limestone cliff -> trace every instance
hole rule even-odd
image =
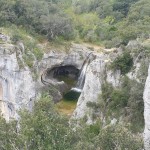
[[[102,85],[104,81],[111,84],[115,88],[120,88],[121,80],[121,79],[125,76],[121,74],[120,70],[116,70],[115,72],[109,69],[110,64],[114,61],[115,58],[121,54],[123,49],[119,48],[114,51],[104,50],[103,53],[93,53],[96,55],[96,59],[91,62],[88,67],[86,74],[85,83],[82,91],[77,103],[77,106],[73,114],[72,119],[76,119],[83,118],[86,116],[87,122],[89,124],[93,122],[92,118],[93,112],[94,110],[86,106],[88,102],[93,102],[97,103],[99,101],[99,97],[102,92]],[[130,71],[130,72],[126,74],[130,80],[134,80],[139,83],[143,85],[145,80],[143,79],[146,78],[142,74],[140,70],[142,70],[142,62],[147,63],[148,61],[147,57],[141,51],[139,54],[135,53],[135,50],[140,49],[142,48],[139,42],[137,41],[131,41],[126,47],[127,51],[129,49],[131,52],[133,59],[133,67]],[[101,111],[100,109],[99,115],[100,118],[103,118],[103,114],[101,114],[100,115]],[[146,72],[143,74],[147,74],[147,70],[145,69]],[[122,117],[120,114],[120,118],[122,121],[121,117]],[[139,101],[135,102],[138,103],[138,102]]]
[[[88,118],[87,123],[91,124],[93,122],[92,118],[93,110],[87,107],[87,103],[90,102],[96,102],[97,104],[100,95],[102,91],[101,89],[104,81],[106,78],[106,81],[110,83],[115,87],[119,86],[120,75],[120,71],[113,72],[107,69],[108,59],[109,61],[110,57],[109,55],[104,55],[103,53],[99,54],[95,53],[96,57],[96,59],[91,62],[88,67],[86,74],[85,83],[82,91],[80,96],[78,100],[77,106],[73,114],[72,118],[74,119],[78,119],[83,118],[86,114],[87,120]]]
[[[22,53],[20,48],[19,45],[14,45],[9,41],[5,39],[7,39],[6,37],[0,45],[0,93],[0,106],[2,115],[8,120],[12,118],[17,118],[17,111],[19,108],[26,107],[30,109],[32,109],[32,105],[33,101],[35,98],[35,84],[32,78],[31,72],[29,68],[26,66],[24,68],[20,68],[19,66],[18,59],[22,57]],[[3,37],[5,37],[4,34]]]
[[[87,69],[86,69],[84,85],[77,103],[77,106],[72,115],[72,119],[78,119],[82,118],[87,117],[87,123],[91,124],[94,120],[92,118],[93,112],[94,110],[87,107],[87,102],[98,102],[99,96],[102,92],[102,85],[104,81],[110,83],[115,88],[120,87],[122,75],[120,70],[112,71],[109,67],[116,57],[122,54],[123,49],[121,48],[108,50],[104,49],[98,52],[86,47],[85,45],[77,44],[72,44],[69,51],[67,52],[62,51],[48,50],[49,52],[45,53],[42,59],[38,61],[35,57],[34,61],[35,61],[32,69],[28,67],[23,57],[24,53],[24,44],[20,42],[13,44],[9,37],[1,34],[0,38],[2,41],[0,45],[0,105],[1,113],[7,120],[18,117],[17,111],[21,108],[25,107],[31,111],[33,104],[36,99],[37,95],[44,91],[48,89],[50,91],[54,101],[57,102],[62,98],[63,92],[69,89],[64,81],[60,81],[55,78],[55,74],[62,73],[61,68],[66,67],[66,71],[68,75],[72,78],[77,78],[89,54],[92,54],[92,59],[88,63]],[[132,53],[134,60],[134,68],[126,75],[131,79],[133,79],[140,83],[144,81],[142,73],[138,78],[138,73],[142,65],[141,65],[143,60],[146,60],[144,54],[140,52],[139,54],[134,54],[134,47],[135,42],[130,42],[127,47]],[[149,83],[150,77],[148,76],[145,87],[144,95],[145,109],[144,115],[145,117],[145,143],[147,150],[150,148],[149,144],[150,140],[149,125]],[[99,116],[102,120],[103,115],[100,109]],[[37,76],[36,80],[33,76],[36,71]],[[73,72],[70,67],[74,68]],[[150,68],[149,73],[150,75]]]
[[[24,45],[21,41],[16,44],[12,44],[12,42],[8,36],[1,34],[0,38],[1,38],[2,42],[0,44],[0,56],[1,54],[0,61],[0,107],[2,115],[8,120],[12,118],[17,118],[18,116],[17,111],[21,108],[26,108],[32,111],[32,106],[38,94],[39,94],[47,88],[53,90],[51,94],[56,102],[62,98],[62,93],[66,86],[64,82],[49,78],[48,76],[45,76],[47,72],[54,67],[59,66],[64,66],[71,65],[75,67],[80,70],[83,64],[83,63],[87,56],[91,51],[84,46],[73,44],[68,53],[62,52],[58,52],[51,49],[49,53],[45,53],[41,61],[37,61],[36,58],[32,69],[28,67],[23,57],[25,49],[24,50]],[[33,79],[33,74],[35,77],[35,71],[38,76],[37,80]],[[41,77],[47,81],[45,83],[41,82]]]
[[[150,67],[149,65],[148,75],[145,86],[143,98],[144,100],[144,115],[145,123],[144,138],[145,146],[145,150],[149,150],[150,148]]]

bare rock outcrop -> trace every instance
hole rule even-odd
[[[108,55],[100,54],[94,54],[96,55],[96,59],[92,61],[89,65],[86,73],[85,82],[83,89],[77,103],[77,106],[73,114],[72,119],[80,119],[84,117],[85,115],[87,118],[87,123],[89,124],[93,123],[92,116],[93,112],[91,111],[93,110],[86,106],[88,102],[93,102],[97,103],[100,95],[102,91],[101,89],[105,79],[108,83],[110,83],[115,87],[119,86],[119,80],[121,76],[120,75],[120,71],[113,72],[109,70],[107,70],[107,65],[109,57]]]
[[[145,125],[144,136],[144,140],[145,150],[149,150],[150,148],[150,67],[149,65],[148,75],[145,86],[144,91],[143,97],[144,101],[144,113]]]
[[[17,46],[14,45],[7,42],[7,41],[0,45],[0,92],[0,109],[2,114],[7,121],[12,118],[17,118],[18,116],[16,111],[20,109],[18,108],[27,107],[28,109],[32,109],[32,104],[34,99],[36,95],[35,88],[35,84],[32,77],[32,74],[29,68],[28,67],[22,68],[19,67],[18,59],[21,52],[18,50]]]

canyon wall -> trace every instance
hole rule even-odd
[[[18,118],[18,116],[17,111],[21,108],[26,107],[30,110],[32,109],[32,105],[34,100],[36,96],[35,87],[35,82],[33,81],[32,74],[29,68],[28,67],[20,68],[19,65],[18,61],[19,57],[22,57],[22,53],[20,47],[16,45],[11,44],[11,42],[6,40],[1,44],[0,45],[0,104],[1,112],[4,117],[7,121],[12,118]]]
[[[99,97],[102,91],[101,89],[104,82],[105,81],[112,84],[114,87],[118,87],[120,83],[120,76],[121,78],[120,72],[119,70],[115,72],[113,72],[107,69],[107,64],[109,63],[110,59],[110,55],[106,55],[102,53],[100,54],[95,53],[96,58],[90,63],[86,72],[85,81],[85,83],[82,91],[77,103],[77,106],[72,116],[72,119],[77,119],[84,118],[85,115],[87,118],[87,123],[89,124],[93,123],[92,117],[93,111],[93,109],[90,109],[87,105],[88,102],[93,102],[97,103],[99,99]],[[102,119],[102,116],[101,117]]]
[[[145,123],[144,138],[145,150],[149,150],[150,148],[150,67],[149,65],[148,76],[146,82],[143,96],[144,102],[144,115]]]
[[[97,102],[102,91],[102,85],[104,81],[112,84],[112,86],[116,88],[120,86],[120,80],[122,76],[119,70],[115,71],[111,71],[108,66],[112,63],[115,58],[122,53],[121,49],[108,50],[104,49],[100,52],[96,52],[85,46],[78,44],[73,44],[68,52],[59,52],[51,49],[49,53],[45,53],[41,61],[36,62],[34,68],[29,68],[23,58],[24,51],[24,47],[22,43],[15,44],[11,44],[11,41],[6,37],[0,45],[0,107],[1,113],[7,121],[13,118],[19,118],[17,111],[21,108],[26,108],[31,110],[35,99],[37,98],[39,93],[47,86],[50,88],[55,87],[59,87],[54,95],[56,98],[56,102],[63,97],[60,88],[64,88],[64,82],[48,78],[46,75],[47,71],[54,68],[54,67],[72,65],[81,71],[84,62],[90,53],[92,53],[94,59],[91,60],[88,65],[85,76],[85,82],[79,98],[77,104],[77,106],[71,118],[77,120],[82,118],[87,117],[87,123],[89,124],[93,123],[92,116],[93,110],[86,106],[88,102]],[[145,86],[144,95],[144,102],[145,106],[144,110],[145,126],[144,136],[145,142],[145,146],[146,150],[150,150],[150,134],[149,130],[150,126],[150,106],[149,102],[150,81],[150,68],[149,73]],[[131,79],[141,82],[137,77],[137,73],[140,67],[141,63],[138,57],[142,57],[139,54],[134,60],[134,70],[132,70],[126,75]],[[34,74],[33,70],[35,70],[38,75],[38,78],[33,78]],[[45,80],[48,84],[41,82],[41,76]],[[100,117],[103,118],[102,113]],[[127,46],[130,47],[130,45]]]

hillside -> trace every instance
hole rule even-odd
[[[89,150],[133,150],[150,149],[150,133],[149,128],[150,98],[150,68],[148,72],[150,57],[150,0],[144,0],[60,0],[1,0],[0,3],[0,103],[0,149],[5,150],[23,149],[32,150]]]

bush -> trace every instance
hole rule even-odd
[[[105,41],[104,44],[106,48],[119,47],[122,42],[121,38],[119,37],[114,37],[114,39],[113,37],[111,41]]]
[[[23,38],[17,33],[16,33],[12,35],[12,42],[15,44]]]
[[[112,69],[117,70],[121,70],[121,72],[123,75],[129,72],[133,65],[133,59],[129,52],[124,52],[122,55],[117,57],[114,61],[111,66]]]
[[[91,125],[87,125],[83,121],[79,128],[78,126],[74,132],[69,126],[68,119],[61,115],[55,110],[54,105],[49,96],[45,95],[37,102],[36,101],[32,112],[25,110],[20,112],[20,116],[19,124],[20,122],[19,131],[17,128],[17,121],[11,121],[8,123],[0,117],[0,149],[30,149],[35,150],[40,149],[44,149],[49,150],[47,149],[72,150],[96,150],[94,149],[109,150],[114,149],[118,150],[122,150],[126,149],[131,150],[135,150],[142,149],[143,145],[140,137],[132,134],[128,129],[128,126],[122,124],[112,125],[108,125],[103,128],[102,123],[98,120],[95,124]]]
[[[127,106],[128,101],[128,97],[127,96],[124,92],[123,90],[114,90],[112,93],[112,101],[110,107],[112,110],[115,110],[119,108],[123,108]]]
[[[131,86],[130,91],[130,97],[129,97],[127,106],[129,110],[129,114],[128,115],[130,116],[128,122],[132,123],[131,124],[131,130],[134,132],[143,132],[144,124],[144,115],[143,117],[144,111],[144,106],[143,97],[144,85],[134,80],[133,80],[131,81],[130,82]]]
[[[127,77],[123,77],[121,83],[122,81],[120,88],[113,88],[111,84],[110,84],[105,81],[102,85],[102,93],[99,98],[99,102],[97,103],[88,103],[87,107],[88,106],[96,110],[95,113],[96,115],[99,110],[99,113],[100,119],[102,115],[103,116],[102,120],[105,119],[105,122],[109,122],[110,120],[110,118],[119,118],[122,116],[124,121],[129,123],[131,131],[136,132],[141,132],[143,131],[144,123],[143,110],[144,112],[143,95],[144,86],[140,83],[134,80],[131,80]]]
[[[101,123],[97,123],[91,126],[84,126],[80,127],[83,129],[78,129],[76,134],[81,137],[80,138],[80,139],[75,146],[75,149],[76,150],[83,150],[81,149],[88,150],[110,150],[126,150],[124,149],[133,150],[141,150],[143,147],[143,142],[141,137],[136,136],[131,133],[125,125],[121,124],[113,125],[109,125],[102,128]],[[73,150],[74,150],[74,148],[72,148]]]
[[[126,127],[120,124],[119,124],[115,126],[108,126],[101,130],[99,136],[95,137],[94,140],[96,142],[94,142],[96,146],[103,150],[124,150],[126,149],[131,150],[135,150],[142,149],[143,145],[142,142],[142,138],[137,137],[132,134]]]

